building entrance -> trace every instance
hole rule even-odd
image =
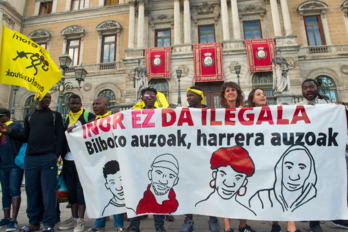
[[[208,108],[221,108],[219,99],[219,95],[221,88],[221,87],[224,82],[222,81],[218,82],[197,82],[194,84],[198,87],[200,87],[203,91],[205,99],[206,105],[208,105]]]

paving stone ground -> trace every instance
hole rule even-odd
[[[209,232],[208,225],[208,217],[206,216],[194,215],[195,232]],[[265,221],[249,221],[246,223],[257,232],[271,232],[271,222]],[[18,219],[19,224],[19,228],[23,226],[28,224],[28,219],[26,215],[26,207],[27,201],[25,191],[22,191],[22,203],[19,214]],[[169,222],[165,221],[165,227],[168,232],[179,232],[184,221],[184,216],[180,215],[179,216],[175,215],[175,222]],[[155,232],[153,216],[149,214],[149,218],[141,220],[140,228],[141,232]],[[347,230],[339,228],[334,226],[328,221],[324,222],[324,221],[320,223],[325,232],[347,232]],[[67,203],[60,204],[61,214],[61,220],[63,221],[67,219],[71,216],[71,212],[69,208],[66,208]],[[308,222],[297,222],[296,224],[298,229],[299,229],[303,232],[310,232]],[[113,224],[113,217],[106,223],[106,229],[105,231],[109,232],[114,231]],[[94,225],[94,219],[89,219],[87,214],[85,218],[86,224],[86,229],[87,229]],[[235,231],[238,232],[239,221],[235,219],[231,219],[231,224]],[[223,232],[224,227],[224,223],[222,218],[219,217],[220,231]],[[283,232],[286,232],[286,222],[279,222]],[[124,227],[126,228],[129,226],[129,222],[125,221]],[[0,228],[0,232],[5,231],[6,228]],[[56,225],[54,229],[58,232],[58,225]],[[65,231],[69,232],[73,232],[73,229]],[[2,212],[0,213],[0,217],[3,218]]]

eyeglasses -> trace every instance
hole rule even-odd
[[[151,95],[145,94],[144,97],[145,101],[146,100],[150,97],[154,100],[156,100],[156,96],[155,95]]]

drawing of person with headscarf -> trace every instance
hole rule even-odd
[[[239,146],[233,146],[235,147],[221,148],[213,153],[210,161],[213,179],[210,182],[210,186],[213,190],[206,199],[197,202],[195,206],[203,209],[211,206],[222,204],[228,204],[235,211],[239,212],[252,213],[256,215],[252,210],[238,201],[238,197],[242,197],[246,193],[248,180],[247,178],[253,176],[255,169],[254,164],[247,151],[243,148]]]
[[[266,189],[258,191],[255,195],[253,195],[249,201],[249,206],[254,210],[260,207],[263,209],[270,208],[280,208],[284,211],[290,211],[292,212],[299,207],[316,197],[317,191],[315,186],[317,181],[317,176],[315,168],[315,162],[309,150],[305,147],[301,145],[293,145],[286,150],[280,158],[275,166],[275,182],[272,189]]]

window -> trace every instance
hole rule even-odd
[[[80,39],[76,39],[78,40],[68,40],[67,47],[67,52],[71,58],[72,60],[70,66],[78,66],[79,62],[79,57],[80,43]]]
[[[52,1],[48,2],[42,2],[40,5],[39,15],[41,15],[50,14],[52,11]]]
[[[273,74],[269,72],[259,72],[254,74],[252,82],[252,87],[253,89],[258,88],[262,89],[264,92],[267,98],[269,105],[277,104],[274,97],[273,86]]]
[[[38,43],[38,44],[47,50],[47,43]]]
[[[214,26],[199,26],[199,43],[208,43],[215,42],[215,37]]]
[[[321,20],[320,16],[312,16],[308,17],[304,17],[306,31],[307,33],[307,38],[309,46],[316,46],[325,45],[325,40],[322,27]]]
[[[30,114],[34,112],[37,106],[37,104],[35,100],[34,99],[34,95],[33,95],[29,97],[28,97],[26,101],[25,100],[24,113],[24,117],[25,117]]]
[[[68,114],[69,114],[70,110],[68,106],[69,98],[70,96],[74,94],[75,93],[69,92],[67,93],[65,93],[64,96],[62,106],[62,111],[61,113],[64,120],[65,118]]]
[[[118,4],[118,0],[105,0],[104,3],[105,6],[110,5],[114,5]]]
[[[338,101],[337,88],[337,87],[334,81],[331,77],[327,76],[320,76],[315,78],[320,88],[319,90],[319,94],[328,100],[332,102],[334,102]]]
[[[71,3],[71,10],[76,10],[83,9],[85,6],[85,0],[72,0]]]
[[[170,30],[156,30],[156,38],[155,36],[156,43],[155,47],[164,47],[171,46],[171,39],[170,41],[171,34]]]
[[[251,21],[247,22],[243,22],[244,28],[244,34],[245,40],[258,39],[262,38],[262,34],[260,25],[260,21]]]
[[[148,85],[149,85],[149,87],[153,88],[162,93],[166,96],[167,101],[169,102],[169,89],[168,82],[166,80],[162,79],[154,79],[150,81]]]
[[[111,90],[108,89],[106,90],[101,91],[98,95],[98,97],[102,97],[106,98],[108,102],[108,106],[112,106],[116,104],[116,101],[114,92]]]
[[[113,36],[103,36],[103,41],[101,62],[104,63],[110,62],[114,62],[115,61],[116,47],[116,35],[111,35]]]

